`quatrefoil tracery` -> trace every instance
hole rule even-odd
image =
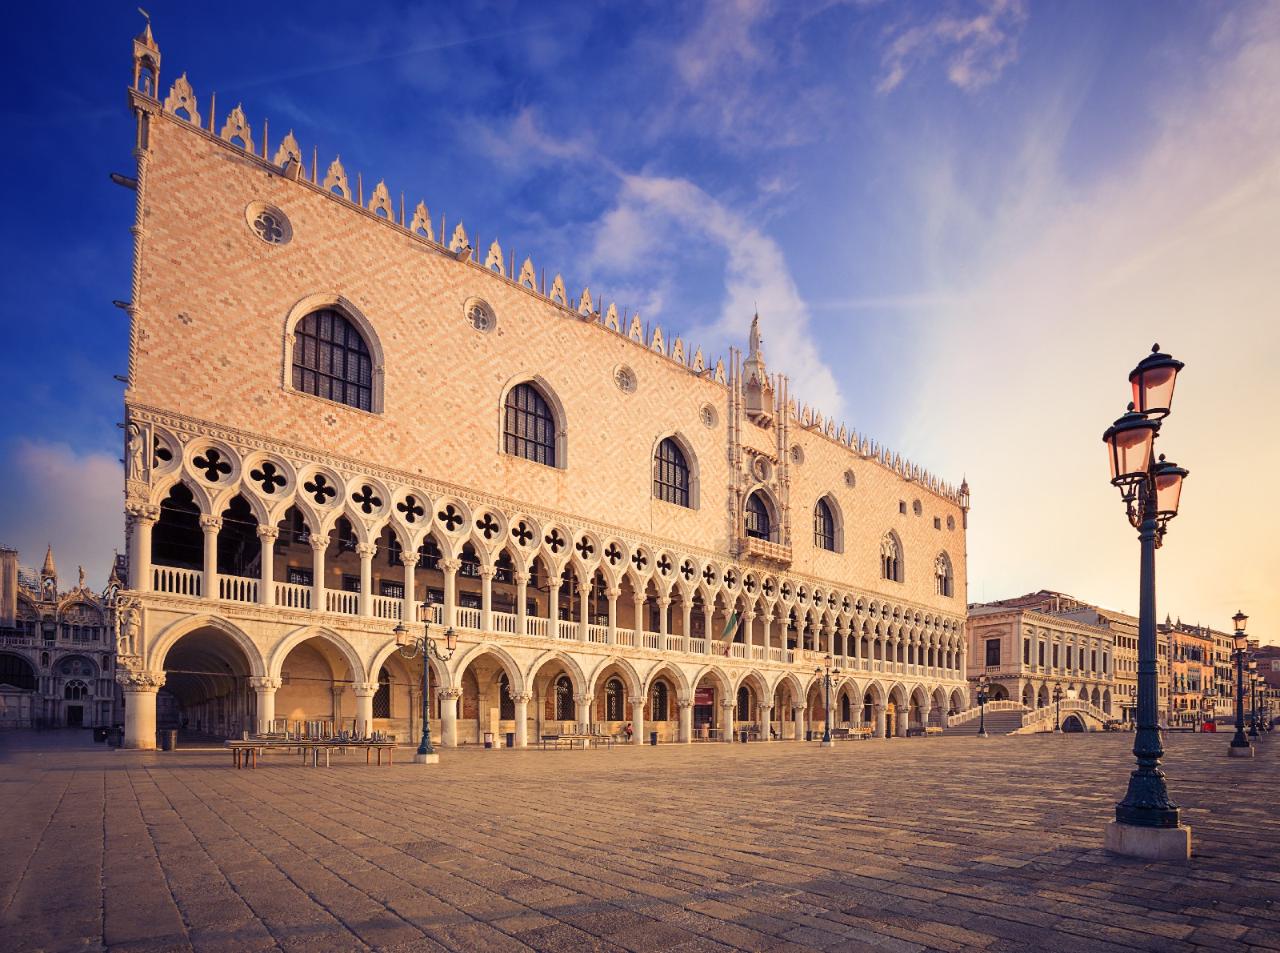
[[[406,495],[405,500],[397,504],[397,509],[403,516],[406,522],[412,524],[425,515],[425,509],[414,495]]]
[[[282,488],[286,485],[287,480],[272,461],[264,461],[260,466],[250,471],[250,477],[261,485],[263,493],[273,495],[277,489]]]
[[[524,548],[528,546],[534,536],[533,532],[529,527],[526,522],[520,521],[511,531],[513,539],[515,539],[518,545]]]
[[[231,465],[222,459],[222,454],[218,449],[211,447],[204,451],[203,455],[196,456],[193,460],[194,466],[198,469],[203,470],[205,479],[214,483],[218,482],[223,475],[229,475],[232,471]]]
[[[476,521],[476,527],[482,534],[486,540],[490,540],[494,538],[500,530],[500,526],[491,514],[486,512],[483,516]]]
[[[680,569],[682,575],[686,582],[690,582],[695,572],[695,568],[690,560],[685,560]]]
[[[604,555],[610,564],[616,566],[619,561],[623,558],[623,553],[616,543],[610,542],[608,546],[604,551]]]
[[[318,505],[324,505],[336,497],[337,493],[336,489],[329,481],[324,473],[316,473],[311,480],[306,481],[303,485],[304,490],[309,493]]]
[[[153,467],[159,467],[163,463],[169,462],[173,459],[173,455],[171,451],[158,436],[153,436]]]
[[[370,485],[365,484],[361,488],[359,492],[352,494],[352,501],[360,507],[363,513],[367,515],[372,513],[382,505],[382,501],[375,493],[373,489]]]
[[[665,553],[663,554],[656,564],[656,567],[663,576],[669,575],[672,570],[672,563]]]
[[[594,554],[595,548],[589,538],[585,536],[578,541],[575,547],[580,556],[583,560],[587,560]]]
[[[638,571],[643,571],[648,562],[647,558],[641,551],[637,550],[631,557],[631,561]]]
[[[567,545],[567,541],[558,529],[553,529],[545,538],[545,542],[551,550],[553,554],[558,554]]]
[[[444,509],[438,512],[437,516],[445,528],[446,532],[453,533],[463,524],[464,518],[454,505],[450,503],[446,505]]]

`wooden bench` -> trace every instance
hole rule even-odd
[[[383,750],[387,753],[387,766],[393,766],[396,742],[384,741],[379,742],[351,740],[325,741],[294,739],[249,739],[225,742],[233,755],[233,764],[238,769],[244,767],[256,769],[260,755],[270,749],[293,749],[299,752],[305,766],[309,754],[312,767],[318,767],[320,754],[323,750],[326,768],[331,766],[331,754],[335,749],[341,753],[348,748],[364,748],[366,752],[366,764],[372,764],[373,752],[377,751],[377,764],[381,767]]]
[[[572,749],[576,747],[587,748],[587,736],[576,735],[544,734],[540,736],[541,749],[546,750],[549,746],[554,749],[563,748]]]

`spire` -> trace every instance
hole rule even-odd
[[[56,566],[50,542],[48,546],[41,572],[42,576],[56,577]]]

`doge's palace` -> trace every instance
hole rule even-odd
[[[125,435],[129,624],[121,627],[118,657],[128,747],[154,747],[159,726],[223,736],[314,719],[411,740],[419,731],[421,661],[400,657],[395,627],[457,632],[457,653],[432,667],[431,725],[446,746],[476,742],[489,732],[520,747],[566,729],[612,733],[631,722],[635,742],[729,739],[735,728],[763,741],[800,738],[827,719],[825,687],[816,670],[831,656],[833,723],[886,737],[938,725],[965,704],[966,485],[951,485],[867,437],[791,398],[786,376],[768,372],[759,316],[742,350],[718,358],[548,274],[453,219],[303,149],[298,141],[196,92],[184,73],[162,88],[160,51],[148,27],[134,42],[129,104],[137,124],[135,176],[116,179],[136,192]]]

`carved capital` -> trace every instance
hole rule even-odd
[[[633,707],[645,705],[645,699],[641,696],[630,696],[627,702]]]
[[[145,500],[135,499],[126,502],[125,510],[127,517],[133,520],[154,522],[158,520],[160,513],[160,507],[149,503]]]
[[[330,539],[328,534],[322,534],[312,533],[309,537],[309,543],[314,552],[324,552],[329,547]]]
[[[725,710],[729,710],[735,708],[735,702],[730,699],[722,699],[719,704],[719,707]]]
[[[614,586],[610,586],[605,589],[606,596],[611,600],[616,600],[621,592],[620,587]]]
[[[165,684],[165,673],[147,670],[129,669],[120,669],[115,674],[116,680],[124,692],[156,692]]]
[[[455,700],[461,697],[462,691],[457,688],[443,688],[438,690],[437,694],[440,699],[445,700]]]
[[[668,608],[673,600],[668,596],[664,595],[658,597],[657,602],[660,608],[664,610]]]
[[[492,580],[496,574],[495,568],[490,566],[482,566],[479,571],[479,576],[484,580]]]
[[[280,533],[279,528],[275,526],[259,525],[257,528],[257,534],[260,539],[264,541],[273,541],[279,537]]]
[[[402,552],[401,556],[401,560],[406,569],[413,569],[418,565],[420,557],[417,552]]]
[[[589,704],[593,699],[592,695],[584,694],[575,694],[574,697],[575,702],[580,705]]]
[[[248,679],[249,686],[254,690],[259,692],[266,691],[274,691],[279,689],[282,685],[282,679],[278,677],[264,676],[253,676]]]
[[[518,571],[512,573],[513,582],[518,586],[522,587],[527,586],[531,575],[527,572],[522,572]]]
[[[355,549],[356,554],[362,558],[372,558],[377,552],[377,548],[376,544],[361,542],[356,544]]]
[[[457,558],[447,558],[440,560],[440,565],[445,572],[456,574],[461,567],[461,560]]]
[[[201,515],[199,519],[200,524],[205,533],[217,533],[222,528],[223,522],[221,517],[209,515]]]
[[[682,711],[690,709],[693,705],[692,699],[685,697],[677,698],[677,707]]]
[[[522,692],[512,693],[511,696],[513,701],[518,704],[522,703],[526,704],[531,701],[533,696],[531,692]]]
[[[353,693],[358,697],[372,697],[377,691],[379,687],[378,682],[357,682],[352,684]]]

